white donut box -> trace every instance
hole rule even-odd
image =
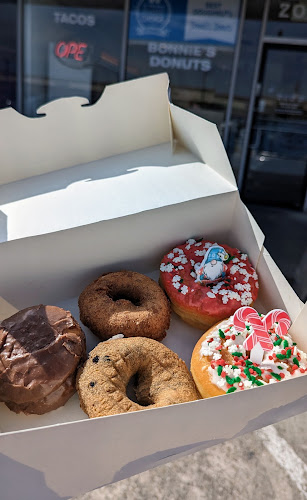
[[[85,98],[75,97],[56,100],[41,107],[37,118],[26,118],[10,108],[0,111],[0,314],[1,320],[15,311],[38,303],[59,305],[69,310],[79,320],[77,300],[82,288],[103,272],[121,269],[131,269],[157,277],[161,257],[176,245],[196,236],[237,247],[248,254],[259,275],[260,289],[255,308],[261,313],[279,307],[287,311],[293,322],[291,333],[301,349],[307,350],[307,309],[296,295],[264,247],[264,235],[240,199],[234,176],[221,140],[215,125],[168,103],[168,75],[162,74],[108,86],[97,103],[89,107]],[[15,415],[0,402],[0,500],[66,499],[127,477],[289,417],[307,410],[307,377],[303,376],[286,381],[228,395],[155,409],[91,419],[81,411],[77,394],[62,408],[42,416]],[[203,332],[186,325],[174,315],[165,343],[189,364],[194,345]],[[99,341],[85,327],[89,351]]]

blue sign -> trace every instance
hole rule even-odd
[[[130,19],[129,40],[155,40],[171,42],[197,43],[232,46],[236,44],[236,39],[239,16],[240,4],[240,0],[227,0],[215,1],[193,0],[131,0]]]

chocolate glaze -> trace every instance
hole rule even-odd
[[[52,392],[44,398],[34,402],[30,402],[21,404],[10,402],[5,403],[8,408],[16,413],[34,414],[41,415],[56,409],[64,405],[72,395],[76,392],[75,383],[76,377],[75,373],[68,377],[62,384],[61,386]]]
[[[0,323],[0,401],[17,403],[18,405],[43,399],[62,385],[67,378],[74,373],[81,360],[85,358],[85,336],[77,322],[72,317],[70,312],[54,306],[37,305],[20,311],[9,318]]]

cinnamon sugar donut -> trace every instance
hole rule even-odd
[[[147,276],[131,271],[120,271],[102,275],[84,289],[79,298],[80,319],[93,333],[104,341],[118,334],[122,334],[127,337],[137,336],[148,337],[161,341],[165,336],[170,322],[170,308],[168,300],[164,292],[156,282]]]
[[[198,395],[192,378],[184,362],[172,351],[159,342],[147,338],[136,337],[132,338],[113,339],[98,344],[89,355],[88,359],[77,375],[77,390],[79,395],[81,407],[90,418],[159,407],[174,404],[186,402],[198,399]],[[128,383],[133,375],[137,375],[136,397],[137,403],[129,399],[126,393]]]
[[[258,277],[247,256],[238,249],[204,240],[189,239],[187,242],[172,249],[163,257],[160,267],[160,284],[170,299],[173,310],[187,323],[197,328],[206,329],[219,321],[232,315],[236,309],[244,305],[250,305],[255,301],[258,293]],[[203,262],[208,254],[208,262],[205,266]],[[217,277],[216,267],[221,275]],[[214,258],[210,259],[211,249]],[[211,277],[205,276],[211,272]]]

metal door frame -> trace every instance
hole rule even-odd
[[[267,36],[265,35],[266,31],[271,0],[266,0],[263,13],[261,30],[259,38],[257,54],[253,77],[251,92],[246,123],[246,127],[243,142],[237,182],[239,190],[242,192],[248,167],[247,162],[248,157],[252,126],[254,114],[255,103],[257,96],[257,89],[259,81],[261,65],[262,65],[265,45],[288,46],[290,45],[300,47],[307,46],[307,39],[283,37]],[[305,200],[303,204],[303,210],[307,212],[307,189],[305,195]]]

